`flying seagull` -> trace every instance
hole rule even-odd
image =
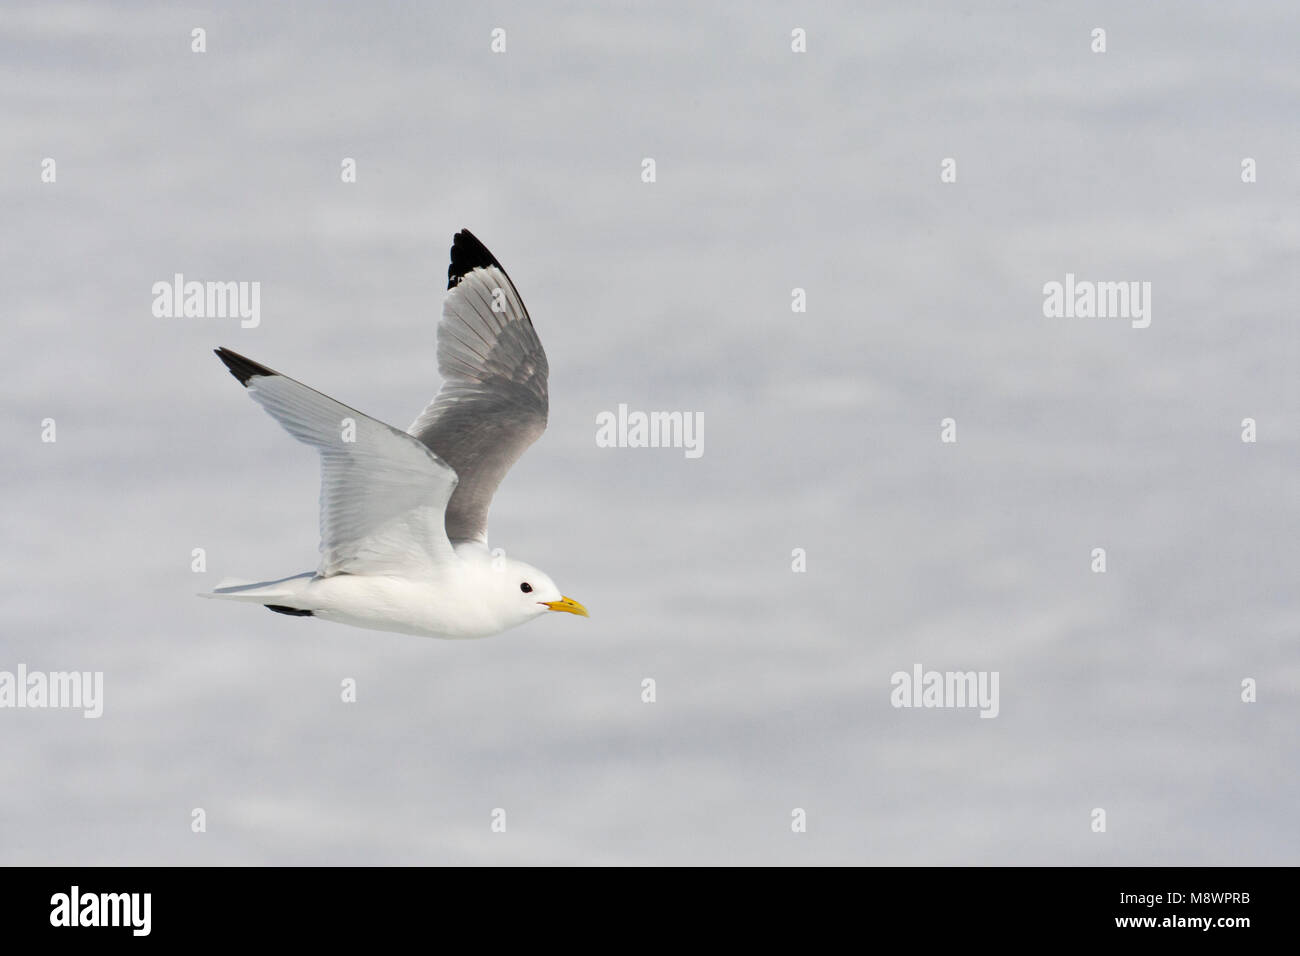
[[[405,432],[363,414],[269,368],[223,347],[215,352],[252,397],[294,437],[318,450],[321,459],[320,564],[317,570],[274,581],[222,586],[202,596],[257,603],[283,614],[314,617],[364,628],[443,638],[478,638],[493,635],[554,610],[588,616],[582,604],[562,595],[548,574],[487,547],[487,518],[492,496],[509,468],[544,431],[548,412],[548,362],[528,313],[504,268],[478,239],[464,229],[454,236],[437,348],[438,366],[444,381],[440,392]]]

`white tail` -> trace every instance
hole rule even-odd
[[[240,601],[264,604],[285,604],[289,606],[299,606],[293,599],[304,592],[311,579],[315,577],[315,572],[306,572],[301,574],[275,581],[255,582],[244,582],[237,579],[223,579],[212,592],[199,593],[199,597]]]

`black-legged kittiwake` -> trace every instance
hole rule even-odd
[[[492,496],[509,468],[545,430],[548,412],[548,361],[529,316],[511,280],[496,258],[466,229],[453,237],[447,296],[438,330],[437,357],[444,383],[436,397],[405,432],[356,411],[288,377],[223,347],[216,353],[242,385],[295,438],[317,449],[321,457],[320,564],[316,571],[274,581],[220,587],[204,596],[259,603],[283,614],[311,616],[364,628],[444,638],[477,638],[493,635],[553,610],[588,616],[582,604],[562,595],[548,574],[487,547],[487,517]]]

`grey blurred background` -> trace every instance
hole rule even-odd
[[[0,710],[0,863],[136,864],[854,863],[1297,864],[1299,670],[1297,276],[1298,16],[1293,4],[999,4],[977,13],[937,4],[584,5],[464,4],[9,4],[0,18],[0,190],[4,345],[0,670],[103,670],[106,712]],[[492,544],[541,566],[593,611],[590,621],[558,615],[487,641],[453,643],[364,631],[194,598],[226,575],[265,579],[315,567],[318,463],[246,397],[209,351],[232,347],[402,428],[436,391],[435,336],[451,233],[466,225],[488,243],[516,281],[551,358],[551,428],[508,477],[493,509]],[[1001,714],[891,708],[889,676],[914,665],[1001,673]],[[1042,317],[1042,285],[1065,275],[1153,283],[1152,323]],[[705,453],[595,447],[595,414],[618,406],[704,412]],[[262,282],[262,322],[152,317],[152,283],[186,277]],[[958,420],[958,444],[939,443],[943,417]],[[1109,572],[1090,572],[1092,548],[1107,548]],[[958,160],[958,182],[939,182],[942,158]],[[807,289],[808,313],[791,314],[792,288]],[[340,182],[342,158],[357,159],[358,183]],[[808,31],[808,53],[790,52],[792,28]],[[1259,681],[1258,703],[1239,700],[1244,677]],[[1091,808],[1107,810],[1107,833],[1090,832]],[[57,160],[57,183],[39,182],[43,157]],[[1259,182],[1241,183],[1242,158],[1257,160]],[[1258,421],[1259,442],[1240,441],[1242,418]],[[192,28],[207,29],[207,53],[190,52]],[[1090,52],[1092,28],[1106,28],[1108,52]],[[807,549],[807,573],[791,573],[791,549]],[[641,183],[642,158],[656,158],[658,182]],[[792,808],[807,810],[808,832],[791,833]],[[357,703],[340,702],[342,679],[357,680]],[[506,29],[507,53],[489,51],[494,27]],[[39,441],[45,417],[57,420],[57,443]],[[207,811],[207,833],[190,832],[194,807]]]

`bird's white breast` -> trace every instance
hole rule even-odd
[[[308,587],[312,602],[317,604],[316,617],[349,625],[400,633],[454,639],[482,638],[499,633],[516,622],[507,620],[491,598],[497,592],[488,590],[489,580],[483,575],[490,572],[478,564],[462,564],[442,569],[436,577],[429,580],[382,575],[336,575],[315,581]]]

